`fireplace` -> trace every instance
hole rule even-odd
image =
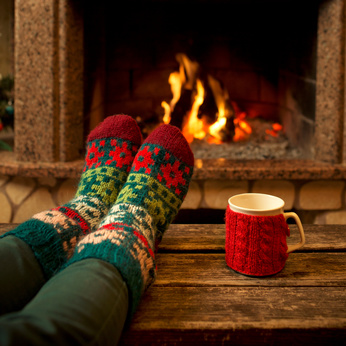
[[[164,114],[162,103],[171,100],[172,94],[168,80],[171,73],[180,69],[178,56],[185,56],[192,61],[199,64],[199,75],[206,89],[207,75],[217,80],[228,94],[230,102],[239,108],[238,113],[246,115],[246,122],[252,125],[253,133],[235,144],[231,135],[221,144],[206,145],[206,141],[193,141],[192,146],[197,158],[256,159],[274,159],[284,157],[294,159],[312,159],[315,154],[314,145],[318,17],[321,4],[317,1],[300,2],[296,1],[266,1],[198,1],[183,3],[172,1],[150,1],[125,4],[119,12],[113,3],[101,2],[96,10],[94,6],[84,4],[85,62],[85,134],[105,115],[123,112],[132,115],[141,123],[145,135],[161,122]],[[210,99],[210,87],[198,116],[208,113],[209,120],[215,116],[215,100]],[[283,129],[271,135],[269,127],[273,124],[281,124]],[[173,118],[170,122],[176,125],[182,123]],[[195,85],[190,88],[192,93],[197,90]],[[188,109],[181,110],[184,114]]]
[[[273,193],[286,201],[285,209],[296,211],[304,223],[346,223],[345,191],[346,159],[344,124],[345,114],[345,0],[295,1],[245,0],[193,1],[189,2],[152,0],[126,2],[119,8],[102,0],[93,6],[79,0],[15,0],[15,124],[14,153],[0,151],[0,201],[4,211],[0,217],[0,222],[20,222],[47,207],[60,205],[73,197],[83,164],[83,156],[86,133],[107,115],[121,112],[130,114],[138,120],[145,135],[158,125],[165,113],[162,102],[171,103],[172,93],[168,81],[170,74],[180,70],[177,55],[182,54],[200,65],[200,77],[207,89],[208,75],[215,79],[228,95],[233,108],[238,114],[245,114],[244,120],[252,126],[252,134],[243,141],[234,141],[232,136],[220,144],[198,139],[191,143],[197,159],[188,195],[182,207],[185,222],[202,222],[201,214],[205,215],[205,221],[222,223],[228,196],[245,192]],[[214,100],[202,110],[210,119],[217,114],[204,109],[216,108]],[[276,137],[266,133],[272,124],[279,124]],[[257,131],[262,142],[252,135]]]
[[[142,123],[144,132],[156,125],[163,112],[162,101],[169,101],[172,96],[167,80],[171,72],[178,68],[176,54],[181,53],[198,62],[204,71],[223,84],[230,97],[251,119],[257,117],[282,124],[286,141],[275,145],[289,151],[273,150],[282,158],[310,159],[330,163],[343,163],[344,73],[344,60],[345,14],[343,0],[299,1],[194,1],[186,3],[173,1],[137,1],[123,4],[121,9],[109,2],[101,1],[95,7],[78,0],[45,1],[45,6],[37,2],[17,0],[16,13],[15,62],[16,78],[23,82],[16,85],[15,150],[17,159],[21,161],[70,161],[82,156],[85,136],[104,116],[120,112],[131,114]],[[231,152],[244,152],[247,146],[245,141],[245,146],[237,145]],[[252,159],[251,154],[259,149],[250,145],[249,156],[235,158]],[[271,151],[258,159],[277,158]]]

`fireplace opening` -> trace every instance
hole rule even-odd
[[[111,2],[100,1],[97,8],[86,3],[84,8],[85,60],[85,134],[106,116],[118,113],[127,113],[137,119],[145,136],[161,123],[167,121],[167,112],[174,116],[169,121],[183,129],[187,122],[186,115],[191,113],[195,99],[201,96],[200,85],[202,83],[204,100],[197,110],[196,118],[213,127],[219,120],[228,125],[221,130],[205,131],[204,125],[197,125],[191,142],[191,146],[197,158],[253,159],[282,158],[312,158],[314,154],[313,140],[315,121],[316,81],[316,52],[318,1],[307,1],[303,3],[296,1],[192,1],[187,3],[178,1],[134,1],[119,8]],[[169,82],[170,76],[179,74],[185,76],[184,87],[180,89],[182,100],[172,108],[172,86]],[[198,138],[199,126],[207,134]],[[198,73],[190,76],[197,63]],[[227,108],[220,112],[220,102]]]

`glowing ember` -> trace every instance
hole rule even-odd
[[[283,126],[282,125],[278,123],[274,123],[272,126],[274,131],[278,132],[282,130],[283,130]]]
[[[274,137],[278,137],[279,133],[279,132],[283,130],[283,126],[281,124],[275,123],[273,124],[272,125],[272,129],[268,129],[266,130],[266,134],[270,135]]]
[[[252,128],[251,127],[245,120],[246,116],[246,112],[242,112],[234,119],[235,127],[235,134],[233,138],[233,141],[238,142],[236,141],[240,141],[247,140],[248,139],[252,132]]]

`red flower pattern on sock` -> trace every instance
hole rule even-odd
[[[96,164],[94,168],[96,168],[100,166],[101,164],[101,160],[99,160],[100,158],[104,156],[104,152],[100,152],[99,149],[100,148],[105,144],[105,141],[101,141],[99,144],[99,146],[96,146],[95,142],[92,143],[92,145],[88,150],[87,155],[85,160],[86,164],[83,171],[86,171],[87,167],[89,169],[95,164]]]
[[[116,163],[116,167],[121,168],[125,165],[129,165],[128,169],[126,170],[129,172],[131,168],[131,164],[134,158],[132,151],[128,149],[128,145],[127,142],[119,143],[118,143],[116,139],[111,140],[111,145],[115,147],[115,150],[110,151],[108,155],[112,158],[104,163],[109,166],[114,161],[118,163]],[[135,151],[135,146],[134,149]]]
[[[152,158],[152,151],[151,153],[148,149],[148,147],[144,147],[143,149],[138,152],[138,154],[135,159],[133,164],[134,168],[134,171],[137,172],[142,168],[146,168],[145,171],[146,174],[150,174],[152,169],[147,166],[152,165],[155,163],[153,159]]]
[[[167,181],[165,184],[167,188],[171,188],[172,186],[177,187],[179,183],[185,186],[186,182],[186,181],[183,177],[183,171],[179,170],[180,162],[176,160],[172,166],[170,163],[166,164],[162,164],[160,168],[163,174],[163,176],[159,174],[157,178],[161,183],[163,178]],[[179,190],[175,193],[179,194]]]

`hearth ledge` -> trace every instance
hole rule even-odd
[[[223,180],[227,179],[236,180],[280,179],[295,180],[333,180],[346,179],[346,165],[325,163],[311,160],[250,160],[202,159],[196,159],[193,180]],[[38,162],[34,163],[30,162],[16,161],[14,153],[10,152],[0,152],[0,174],[10,176],[17,176],[37,178],[42,177],[69,178],[78,178],[82,171],[84,160],[81,159],[69,162],[56,162],[52,163]]]

